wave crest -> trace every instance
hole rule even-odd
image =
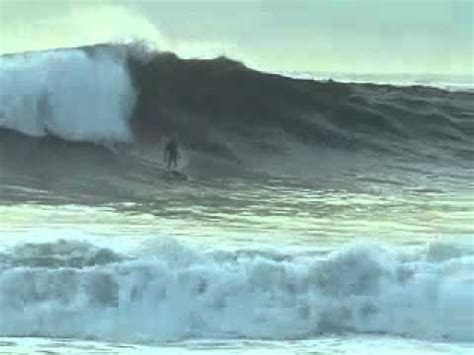
[[[405,152],[408,148],[412,154],[419,154],[419,142],[464,156],[472,149],[469,144],[472,139],[474,110],[472,93],[446,91],[422,86],[398,87],[388,85],[356,84],[296,79],[249,69],[244,64],[224,58],[208,60],[182,59],[171,53],[153,52],[137,44],[125,45],[108,44],[69,49],[2,56],[0,60],[0,78],[3,85],[0,94],[0,126],[34,136],[55,135],[70,141],[105,142],[128,142],[133,140],[155,142],[167,135],[177,134],[189,148],[204,150],[237,159],[239,154],[229,142],[235,142],[236,137],[255,146],[270,145],[276,135],[309,143],[347,149],[369,149],[381,152]]]

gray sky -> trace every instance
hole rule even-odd
[[[92,0],[0,0],[0,51],[7,52],[94,43],[112,39],[127,40],[132,36],[137,38],[144,37],[163,49],[172,50],[185,57],[210,57],[223,54],[241,60],[255,67],[270,70],[301,70],[367,73],[428,73],[473,74],[473,26],[474,0],[235,0],[115,0],[96,1]]]

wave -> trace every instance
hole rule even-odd
[[[400,87],[384,85],[342,83],[331,81],[300,80],[279,75],[260,72],[247,68],[244,64],[224,58],[209,60],[181,59],[171,53],[153,52],[136,45],[117,45],[110,44],[3,56],[0,60],[0,78],[2,85],[0,96],[0,127],[33,136],[53,135],[68,141],[103,142],[157,142],[164,136],[176,133],[189,149],[198,149],[238,160],[239,152],[234,149],[232,142],[244,140],[255,148],[279,146],[271,141],[277,137],[313,144],[354,150],[367,149],[379,152],[402,152],[408,145],[416,153],[419,142],[463,155],[473,137],[474,93],[452,92],[422,86]]]
[[[129,117],[135,104],[135,92],[125,65],[126,60],[119,47],[115,48],[96,47],[91,51],[84,49],[73,49],[0,56],[0,80],[2,84],[0,92],[0,127],[36,137],[55,136],[68,141],[92,142],[131,141],[132,136],[128,126]]]
[[[474,78],[472,75],[444,74],[385,74],[379,73],[367,74],[327,72],[311,72],[292,71],[288,72],[280,72],[289,77],[304,79],[325,80],[331,79],[347,83],[367,83],[398,86],[402,87],[419,86],[433,87],[449,91],[474,92]]]
[[[264,73],[248,69],[243,64],[223,58],[212,60],[182,60],[170,53],[161,53],[148,58],[144,61],[134,58],[130,62],[130,70],[139,92],[132,122],[137,137],[154,140],[157,132],[176,133],[192,146],[212,149],[232,150],[235,136],[244,137],[258,148],[260,144],[273,147],[272,138],[284,136],[286,140],[296,140],[307,144],[355,150],[363,149],[384,153],[391,152],[398,154],[408,146],[416,154],[419,149],[416,145],[420,142],[436,148],[458,151],[466,148],[473,134],[474,106],[470,103],[474,95],[467,93],[452,93],[438,89],[420,86],[406,87],[366,84],[347,84],[330,81],[298,80],[278,75]]]
[[[111,250],[82,242],[60,241],[54,243],[21,245],[3,252],[0,267],[0,335],[5,336],[46,336],[128,341],[161,341],[204,337],[294,339],[329,333],[351,332],[362,333],[386,333],[416,338],[473,341],[473,324],[472,299],[474,292],[471,273],[474,260],[472,254],[453,245],[435,244],[424,250],[408,255],[402,255],[376,245],[354,245],[325,256],[285,255],[274,252],[195,250],[173,240],[167,240],[148,250],[146,255],[125,258]]]

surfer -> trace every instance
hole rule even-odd
[[[174,168],[177,168],[178,162],[179,158],[180,160],[180,155],[178,147],[178,143],[177,138],[173,137],[168,140],[168,141],[165,146],[164,151],[164,160],[167,165],[167,168],[170,169],[172,164],[174,165]]]

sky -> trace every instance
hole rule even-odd
[[[132,39],[143,39],[160,49],[173,51],[185,58],[195,57],[204,58],[225,55],[259,69],[273,71],[303,71],[357,73],[385,73],[473,75],[474,39],[474,0],[101,0],[0,0],[0,53],[74,46],[109,41],[128,41]]]

